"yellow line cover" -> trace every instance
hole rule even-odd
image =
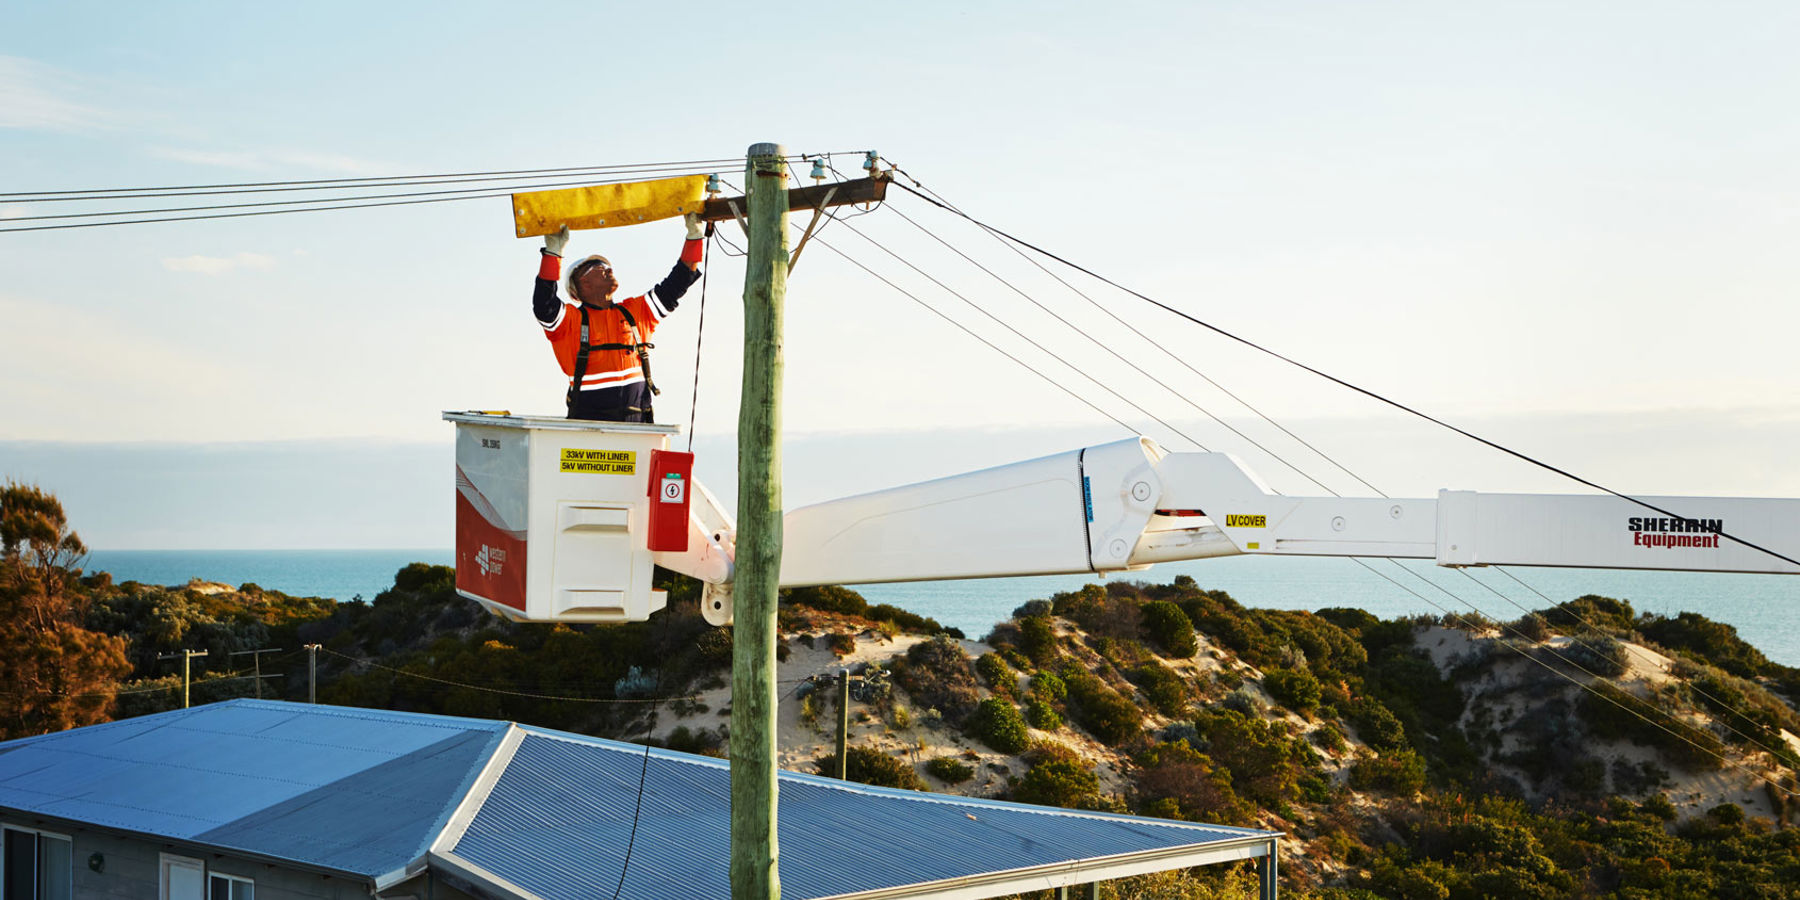
[[[523,238],[554,233],[566,224],[573,230],[605,228],[639,224],[701,211],[704,203],[706,176],[695,175],[649,181],[602,185],[512,194],[516,236]]]

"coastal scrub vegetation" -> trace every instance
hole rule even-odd
[[[885,663],[896,694],[876,700],[879,721],[907,731],[901,752],[853,744],[846,760],[853,780],[920,790],[923,772],[953,790],[1029,802],[1284,831],[1283,892],[1320,899],[1795,897],[1800,879],[1800,764],[1783,735],[1800,733],[1800,671],[1770,660],[1728,626],[1688,612],[1669,617],[1637,612],[1628,601],[1590,595],[1526,614],[1509,628],[1471,616],[1382,619],[1361,610],[1324,606],[1314,612],[1257,609],[1181,575],[1169,583],[1112,582],[1027,601],[979,647],[931,621],[834,586],[784,592],[789,638],[809,648],[820,632],[924,635]],[[372,600],[340,603],[243,585],[122,583],[82,569],[85,549],[52,494],[9,481],[0,495],[0,727],[8,739],[179,706],[179,665],[157,657],[197,649],[195,703],[240,696],[306,697],[306,644],[317,644],[321,702],[500,719],[610,737],[644,736],[656,716],[709,711],[691,695],[724,685],[732,650],[730,634],[698,616],[698,583],[659,570],[670,605],[649,622],[602,626],[520,625],[492,617],[456,594],[450,567],[408,564]],[[1102,897],[1253,897],[1243,872],[1226,867],[1104,885]],[[674,728],[663,743],[681,751],[724,754],[728,740],[723,720]],[[272,647],[258,681],[242,651]],[[820,771],[836,771],[830,754],[809,757]]]

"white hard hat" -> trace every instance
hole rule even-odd
[[[576,276],[591,264],[596,262],[611,270],[610,261],[603,256],[595,254],[583,259],[569,268],[565,283],[567,292],[571,299],[582,301],[576,284]]]

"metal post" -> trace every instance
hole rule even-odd
[[[316,704],[316,670],[317,652],[320,645],[315,643],[305,645],[309,655],[308,684],[308,704]]]
[[[1277,853],[1278,841],[1272,838],[1268,843],[1266,855],[1258,858],[1256,863],[1259,885],[1259,900],[1277,900],[1278,894],[1277,876],[1278,872]]]
[[[732,900],[779,900],[777,824],[775,638],[782,533],[779,436],[782,365],[782,316],[789,256],[787,245],[788,209],[784,150],[779,144],[757,143],[747,150],[748,243],[744,297],[744,355],[738,435],[739,475],[730,768],[732,805],[730,879]]]
[[[837,694],[838,708],[838,717],[836,743],[837,763],[836,777],[840,780],[847,780],[847,741],[849,717],[848,712],[850,674],[848,668],[840,669]]]
[[[182,688],[183,709],[190,708],[191,660],[197,656],[203,657],[208,655],[209,651],[200,651],[184,650],[178,653],[158,655],[157,660],[172,659],[179,656],[183,659]]]
[[[229,656],[252,655],[254,668],[255,697],[261,700],[261,685],[260,656],[266,653],[279,652],[281,648],[265,648],[261,649],[231,652]]]

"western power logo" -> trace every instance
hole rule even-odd
[[[635,475],[636,451],[571,448],[561,448],[560,473],[608,474]]]
[[[493,548],[483,544],[474,560],[484,576],[497,575],[501,573],[506,556],[506,552],[501,549]]]
[[[1632,533],[1634,546],[1653,548],[1718,548],[1723,527],[1723,519],[1706,519],[1631,517],[1628,521],[1628,530]]]
[[[1231,514],[1226,516],[1226,526],[1242,528],[1267,528],[1267,517],[1263,515],[1253,515]]]

